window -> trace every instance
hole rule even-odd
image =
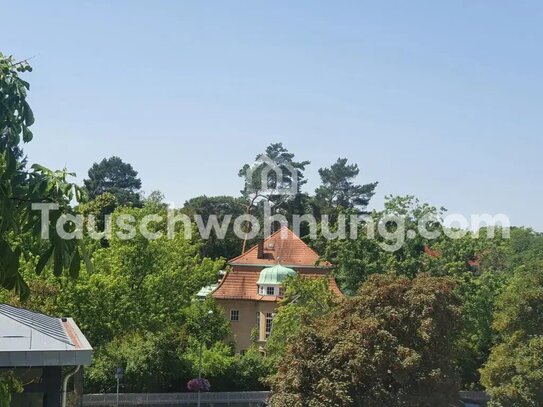
[[[260,295],[265,295],[265,287],[261,286],[260,285],[259,290]]]
[[[256,325],[258,332],[260,329],[260,312],[256,312]]]
[[[266,318],[265,335],[266,339],[268,339],[270,335],[272,330],[273,320],[273,314],[271,313],[266,313]]]
[[[280,287],[279,290],[279,296],[284,296],[285,292],[285,288],[284,287]]]
[[[240,350],[239,354],[242,356],[246,354],[247,350],[245,349],[241,350]]]
[[[239,310],[232,309],[230,313],[230,320],[233,321],[239,321]]]
[[[275,287],[271,286],[272,287],[267,287],[266,290],[266,294],[269,295],[274,295],[275,293]]]

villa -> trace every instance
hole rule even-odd
[[[286,277],[297,274],[310,278],[328,278],[330,289],[338,295],[343,296],[330,272],[332,265],[327,262],[321,262],[317,254],[286,226],[279,230],[244,253],[228,262],[231,269],[222,279],[218,285],[204,288],[200,291],[199,296],[211,295],[223,309],[230,322],[233,339],[237,352],[243,353],[255,341],[263,347],[271,333],[274,318],[278,305],[284,294],[284,288],[282,284]]]

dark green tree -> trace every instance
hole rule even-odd
[[[349,210],[353,209],[358,213],[364,213],[370,201],[374,194],[378,183],[377,182],[361,185],[354,183],[354,179],[358,176],[360,171],[357,164],[348,164],[347,158],[338,158],[336,162],[329,168],[320,168],[319,173],[321,180],[321,186],[317,188],[315,197],[318,207],[322,213],[330,214],[334,214],[341,210]]]
[[[243,242],[233,231],[233,221],[239,216],[245,213],[246,207],[246,202],[244,198],[237,198],[229,196],[215,196],[209,197],[204,195],[190,199],[184,205],[181,211],[194,219],[194,216],[198,216],[199,221],[198,228],[205,230],[204,225],[210,229],[210,222],[216,219],[218,227],[230,218],[226,232],[223,239],[219,238],[215,230],[209,234],[208,238],[204,240],[202,247],[202,256],[216,259],[221,257],[227,259],[233,258],[241,254]]]
[[[245,179],[244,189],[241,191],[243,196],[249,203],[250,208],[258,201],[263,199],[270,203],[273,213],[280,213],[288,207],[287,203],[294,200],[297,195],[301,193],[301,188],[307,181],[304,176],[304,170],[311,161],[296,161],[294,154],[289,152],[281,143],[272,143],[266,148],[265,152],[256,156],[254,164],[245,164],[237,174]],[[263,172],[267,174],[266,180],[261,179]],[[291,190],[292,194],[280,192],[281,191]],[[279,172],[282,176],[278,179]]]
[[[346,300],[330,313],[307,328],[303,328],[289,343],[284,356],[277,365],[278,373],[271,379],[272,389],[271,403],[275,406],[301,407],[310,406],[353,406],[422,407],[454,405],[457,399],[458,383],[453,355],[454,338],[460,323],[460,300],[454,293],[454,282],[450,279],[423,275],[412,279],[387,275],[374,275],[362,286],[354,298]]]
[[[141,180],[137,177],[138,172],[134,170],[131,164],[123,162],[118,156],[113,156],[109,158],[105,158],[99,163],[94,163],[88,172],[88,179],[84,179],[84,185],[90,199],[92,200],[104,193],[108,192],[114,195],[119,204],[125,206],[132,206],[139,207],[142,203],[140,194],[141,184]]]

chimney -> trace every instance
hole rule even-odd
[[[264,240],[260,240],[258,243],[257,254],[257,258],[259,259],[263,259],[264,257]]]

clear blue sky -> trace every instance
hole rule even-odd
[[[237,172],[242,163],[249,162],[271,142],[281,141],[300,159],[310,159],[308,190],[318,183],[317,169],[345,156],[362,167],[360,182],[380,181],[373,207],[381,207],[384,194],[414,194],[423,200],[459,213],[507,213],[515,225],[529,225],[543,232],[543,156],[543,2],[539,1],[322,1],[63,1],[8,2],[1,0],[0,50],[21,59],[33,56],[30,100],[36,116],[35,139],[26,149],[30,160],[54,168],[67,166],[82,179],[93,162],[117,154],[139,170],[145,191],[159,190],[178,206],[194,195],[236,194],[242,187]]]

